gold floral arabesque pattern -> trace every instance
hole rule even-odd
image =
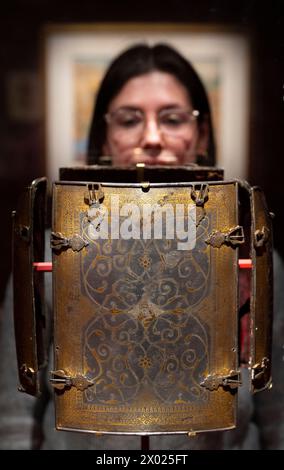
[[[208,362],[208,338],[205,330],[198,319],[189,314],[162,313],[147,326],[127,313],[114,314],[101,312],[94,320],[90,322],[85,331],[84,368],[87,372],[88,380],[94,381],[94,386],[89,387],[84,393],[86,401],[92,404],[127,405],[141,401],[141,397],[146,393],[150,402],[154,403],[175,404],[188,403],[200,400],[208,400],[208,391],[199,386]]]
[[[208,334],[198,318],[193,313],[193,308],[197,306],[208,292],[210,266],[209,251],[205,241],[208,235],[209,219],[205,215],[197,228],[197,240],[195,249],[191,251],[179,251],[174,248],[174,240],[91,240],[82,259],[82,293],[97,305],[96,314],[86,327],[84,334],[84,369],[87,373],[88,379],[93,381],[94,385],[84,392],[85,400],[91,404],[128,405],[138,400],[146,394],[153,403],[177,404],[208,400],[208,392],[199,385],[208,366]],[[86,239],[86,227],[88,222],[82,218],[82,234]]]
[[[157,240],[153,239],[147,240],[92,240],[87,237],[88,218],[82,218],[81,236],[90,243],[82,258],[82,292],[98,305],[103,306],[111,310],[128,310],[134,306],[146,296],[146,302],[150,301],[161,308],[169,310],[173,305],[181,307],[196,306],[205,296],[208,288],[209,266],[209,250],[205,241],[208,237],[209,218],[205,216],[197,227],[197,237],[195,249],[189,251],[176,250],[176,240]]]

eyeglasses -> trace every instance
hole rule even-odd
[[[121,137],[126,136],[139,138],[142,134],[145,128],[146,121],[144,112],[139,109],[125,108],[121,108],[111,113],[107,113],[105,116],[106,121],[111,127],[114,132],[119,133]],[[200,113],[196,110],[190,111],[178,108],[173,108],[169,109],[162,109],[157,115],[157,123],[159,130],[165,134],[176,136],[183,135],[184,132],[191,128],[193,123],[198,117]]]

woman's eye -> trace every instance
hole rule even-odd
[[[140,124],[141,120],[142,119],[137,116],[129,115],[125,116],[119,118],[118,124],[123,127],[133,127],[139,124]]]
[[[184,117],[178,114],[174,113],[167,115],[162,117],[161,122],[162,123],[166,125],[173,126],[177,126],[182,124],[185,122]]]

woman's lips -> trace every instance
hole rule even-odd
[[[177,157],[173,154],[169,152],[165,151],[160,152],[158,155],[150,155],[152,154],[146,152],[141,149],[135,149],[132,156],[130,160],[130,163],[134,163],[135,164],[139,163],[143,163],[147,165],[174,165],[178,163],[178,161]]]

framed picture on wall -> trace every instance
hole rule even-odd
[[[48,176],[53,180],[57,179],[59,167],[85,163],[86,142],[97,89],[105,70],[115,56],[131,45],[143,42],[154,44],[160,42],[169,44],[176,48],[192,63],[199,73],[207,90],[212,109],[217,146],[217,165],[225,168],[226,177],[236,177],[245,178],[247,174],[249,98],[249,70],[250,56],[248,39],[245,34],[212,25],[200,26],[185,24],[150,24],[108,24],[49,26],[44,31],[44,59],[46,118],[46,151]]]

